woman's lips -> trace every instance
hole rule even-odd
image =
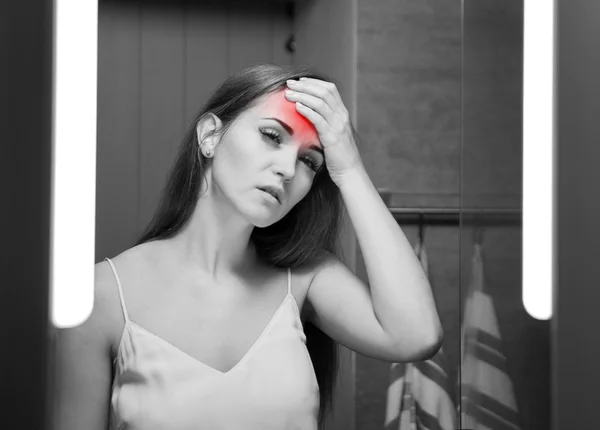
[[[277,198],[267,191],[260,188],[258,188],[264,195],[266,198],[274,203],[280,204],[280,202]]]

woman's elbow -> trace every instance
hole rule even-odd
[[[410,344],[403,342],[397,346],[395,355],[392,361],[403,362],[412,362],[429,360],[437,354],[441,348],[443,342],[444,334],[441,327],[430,334],[426,335],[419,335],[418,340],[414,339]]]
[[[441,327],[436,330],[435,334],[429,337],[425,343],[420,354],[420,358],[414,361],[423,361],[428,360],[434,357],[438,353],[442,346],[444,337],[443,329]]]
[[[442,346],[444,337],[444,333],[441,324],[437,323],[434,327],[429,333],[422,336],[422,342],[420,342],[420,346],[415,354],[416,358],[412,361],[423,361],[428,360],[432,358],[438,353]]]

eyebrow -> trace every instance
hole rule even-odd
[[[267,118],[264,119],[266,119],[273,120],[277,122],[287,131],[290,136],[294,136],[294,130],[287,124],[281,120],[277,118],[271,117]],[[322,155],[324,156],[324,152],[322,148],[314,144],[310,144],[308,149],[312,149],[318,152]]]

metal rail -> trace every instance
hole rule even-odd
[[[489,226],[518,226],[522,225],[522,210],[518,208],[452,208],[448,207],[432,208],[419,208],[389,207],[390,211],[399,224],[406,225],[446,225],[453,226],[466,225]]]

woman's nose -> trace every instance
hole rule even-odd
[[[297,154],[297,150],[289,148],[291,149],[284,151],[280,152],[278,159],[276,163],[276,172],[283,177],[285,181],[291,181],[295,175]]]

